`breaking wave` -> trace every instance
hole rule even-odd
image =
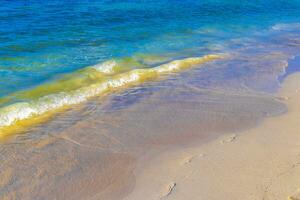
[[[20,121],[29,119],[35,117],[72,105],[81,103],[92,97],[114,91],[121,88],[126,88],[143,82],[152,80],[166,74],[177,72],[214,60],[223,58],[225,56],[218,53],[201,57],[195,57],[172,61],[152,68],[137,68],[144,65],[130,61],[129,64],[136,64],[137,67],[130,70],[124,66],[122,69],[122,64],[128,63],[127,61],[116,61],[112,60],[90,67],[78,71],[64,77],[63,78],[52,83],[45,84],[30,90],[14,94],[9,97],[0,101],[3,102],[8,102],[12,99],[21,99],[21,102],[14,103],[10,105],[5,106],[0,109],[0,132],[17,123]]]

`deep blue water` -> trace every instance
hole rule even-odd
[[[267,29],[268,27],[278,23],[297,22],[300,17],[300,1],[296,0],[287,1],[281,0],[245,0],[237,1],[233,0],[173,1],[162,0],[140,1],[109,1],[99,0],[81,1],[57,0],[50,1],[28,0],[6,1],[2,0],[0,8],[0,96],[4,96],[17,91],[31,88],[57,78],[61,74],[67,73],[114,58],[130,57],[136,54],[160,54],[172,52],[177,52],[184,57],[190,54],[203,55],[212,52],[207,46],[215,44],[221,44],[229,38],[246,36],[254,31]]]

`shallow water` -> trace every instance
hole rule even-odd
[[[87,1],[83,2],[73,1],[31,1],[5,2],[2,4],[0,18],[0,94],[0,107],[5,108],[0,110],[0,126],[10,126],[20,121],[54,111],[63,107],[79,103],[95,95],[103,95],[101,91],[110,86],[96,85],[100,82],[107,82],[116,74],[120,74],[121,79],[129,82],[134,78],[126,73],[124,78],[122,73],[137,69],[148,69],[170,62],[180,59],[215,54],[227,54],[237,48],[246,49],[258,40],[271,44],[270,37],[285,31],[284,35],[295,34],[295,29],[299,28],[298,19],[299,1],[285,1],[243,1],[239,2],[231,1],[166,1]],[[229,71],[227,77],[238,76],[242,73],[258,73],[254,70],[244,71]]]
[[[286,75],[298,70],[297,65],[300,47],[299,1],[239,1],[207,1],[177,1],[89,1],[81,2],[54,1],[48,2],[30,1],[6,2],[0,9],[0,126],[1,135],[0,154],[0,199],[120,199],[134,187],[134,172],[137,163],[143,156],[155,154],[169,148],[206,142],[224,133],[234,133],[257,125],[265,118],[288,112],[285,106],[275,94]]]

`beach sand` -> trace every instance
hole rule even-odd
[[[72,109],[56,117],[47,123],[32,128],[25,134],[20,134],[0,144],[0,199],[11,200],[53,199],[60,200],[106,200],[183,199],[203,199],[207,200],[222,199],[285,199],[296,194],[300,183],[296,174],[298,159],[300,163],[300,147],[298,143],[297,126],[298,104],[300,97],[295,91],[300,88],[298,79],[300,75],[292,75],[284,84],[278,98],[270,95],[222,89],[205,90],[200,88],[190,87],[183,84],[186,79],[182,79],[176,90],[171,90],[167,87],[156,92],[154,84],[139,101],[135,100],[138,91],[133,89],[124,94],[117,94],[105,99],[96,99],[77,109]],[[287,107],[283,103],[287,104],[289,110],[286,114],[270,118],[285,112]],[[131,102],[130,106],[125,105]]]
[[[136,174],[136,182],[135,187],[131,194],[124,199],[129,200],[153,200],[158,199],[191,200],[273,200],[285,199],[296,200],[300,200],[300,104],[300,73],[290,76],[285,80],[279,92],[278,97],[288,106],[288,112],[280,116],[268,118],[260,125],[249,130],[231,134],[223,135],[212,141],[197,147],[184,148],[165,152],[148,163],[146,167]]]

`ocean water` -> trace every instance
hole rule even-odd
[[[8,127],[22,121],[72,105],[84,102],[92,97],[106,94],[121,88],[125,88],[151,80],[208,62],[221,59],[230,59],[239,52],[248,51],[245,55],[257,56],[259,52],[252,52],[248,49],[258,44],[266,43],[264,51],[271,49],[279,52],[278,48],[286,48],[271,40],[286,35],[288,40],[292,40],[300,27],[298,23],[299,17],[300,1],[228,1],[208,0],[206,1],[50,1],[3,1],[0,8],[0,108],[0,127]],[[276,64],[272,66],[255,69],[243,67],[237,70],[230,70],[222,77],[227,80],[233,77],[251,75],[262,70],[272,71],[274,79],[266,81],[262,79],[252,87],[258,90],[270,91],[276,87],[276,78],[283,70],[274,70]],[[296,50],[285,51],[286,57],[280,60],[291,58]],[[221,68],[219,72],[226,72],[225,68]],[[288,42],[282,39],[280,43]],[[204,78],[199,83],[208,80]],[[276,48],[270,46],[276,44]],[[298,44],[296,38],[294,42]]]
[[[28,0],[0,1],[0,199],[63,199],[120,199],[128,193],[135,184],[133,171],[138,168],[140,160],[145,161],[163,150],[207,142],[225,133],[235,134],[259,124],[266,118],[287,112],[283,99],[277,96],[277,92],[285,78],[290,74],[300,70],[300,0],[264,0],[220,0],[182,1],[152,0],[146,1],[72,0],[48,1]]]

